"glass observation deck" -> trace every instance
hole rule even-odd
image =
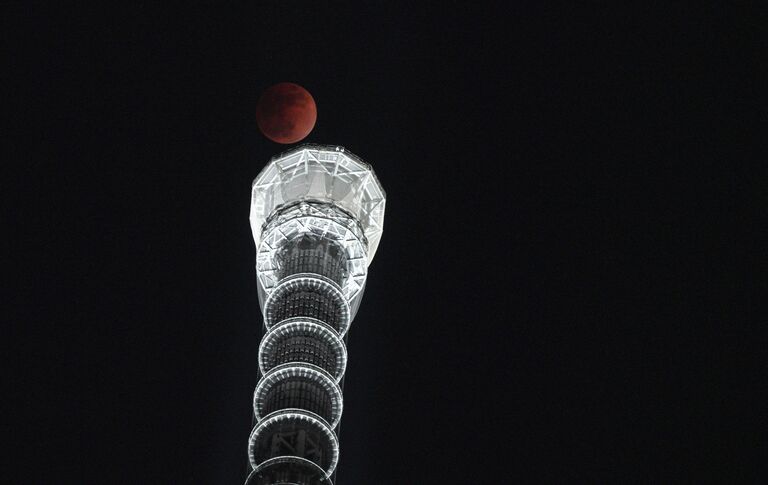
[[[306,145],[273,158],[254,181],[252,188],[250,221],[257,252],[257,271],[261,304],[284,276],[298,265],[304,265],[306,272],[316,272],[338,283],[347,299],[353,315],[359,303],[367,274],[367,269],[375,254],[382,234],[386,199],[384,191],[370,166],[341,147],[331,146]]]
[[[252,190],[250,220],[256,247],[260,244],[265,223],[281,207],[303,200],[311,200],[332,203],[346,211],[357,221],[367,241],[367,258],[369,263],[373,258],[382,235],[385,205],[385,193],[371,166],[340,146],[304,145],[273,158],[253,182]]]

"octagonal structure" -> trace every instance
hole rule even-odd
[[[386,195],[371,166],[340,146],[304,145],[274,157],[256,178],[252,186],[250,221],[256,248],[260,245],[264,227],[271,215],[284,206],[303,200],[309,200],[335,204],[353,216],[359,225],[367,246],[367,265],[372,261],[382,235]]]

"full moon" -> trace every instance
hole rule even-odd
[[[283,82],[274,85],[266,89],[259,100],[256,110],[256,119],[260,130],[268,139],[281,144],[288,144],[295,143],[305,138],[313,130],[317,117],[317,108],[314,100],[308,91],[301,86],[293,83]]]

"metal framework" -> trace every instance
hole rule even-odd
[[[250,436],[248,451],[251,470],[245,485],[330,485],[339,459],[339,445],[336,432],[343,410],[342,384],[347,362],[346,335],[362,298],[368,270],[382,234],[385,203],[385,194],[371,167],[354,155],[337,146],[305,145],[273,158],[253,182],[250,220],[255,243],[259,299],[264,319],[265,334],[260,345],[258,362],[261,376],[253,397],[255,426]]]

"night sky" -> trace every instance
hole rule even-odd
[[[244,482],[262,322],[256,292],[255,251],[248,220],[251,182],[270,158],[286,149],[259,134],[254,113],[260,93],[275,82],[290,81],[308,88],[318,105],[318,123],[305,142],[340,145],[372,164],[388,195],[384,234],[370,271],[364,299],[350,332],[338,485],[580,483],[760,482],[759,456],[767,451],[753,415],[766,406],[753,395],[765,382],[763,318],[746,318],[758,304],[758,290],[744,274],[766,272],[749,261],[758,248],[749,214],[765,191],[766,169],[749,166],[755,114],[765,119],[764,86],[751,73],[762,16],[749,16],[735,7],[559,6],[546,2],[512,2],[479,8],[474,2],[410,3],[404,8],[373,0],[337,10],[306,2],[251,2],[250,6],[161,7],[151,2],[124,2],[120,7],[12,3],[0,17],[6,100],[3,161],[4,223],[13,246],[4,252],[11,284],[6,285],[6,399],[15,410],[3,433],[21,458],[6,461],[3,483],[238,484]]]

